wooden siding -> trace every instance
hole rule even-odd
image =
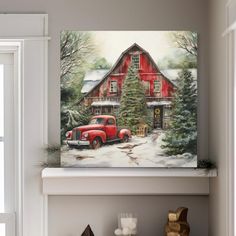
[[[120,98],[122,91],[122,87],[128,71],[128,69],[131,63],[131,58],[133,54],[140,55],[140,67],[138,71],[141,81],[147,82],[147,87],[149,91],[147,91],[146,96],[154,98],[171,98],[174,91],[174,85],[166,78],[162,75],[148,53],[136,46],[132,47],[126,53],[122,54],[114,67],[107,77],[104,78],[90,93],[85,96],[85,100],[89,100],[89,98],[107,98],[107,99],[111,98],[116,97]],[[117,85],[117,92],[110,91],[111,81],[115,81]],[[154,81],[160,81],[160,92],[155,92]]]

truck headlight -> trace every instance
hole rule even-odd
[[[83,136],[86,138],[89,136],[88,133],[84,133]]]

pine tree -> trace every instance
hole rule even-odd
[[[147,107],[145,93],[144,88],[142,84],[136,69],[133,65],[131,65],[128,70],[128,72],[123,85],[120,104],[120,107],[118,115],[118,124],[121,126],[125,126],[131,129],[132,133],[135,133],[137,129],[139,124],[142,122],[146,122],[147,116]]]
[[[62,142],[65,138],[65,135],[67,131],[71,130],[75,127],[88,124],[92,116],[91,109],[90,111],[90,107],[88,107],[81,105],[78,109],[68,108],[63,109],[61,112],[61,140]]]
[[[174,96],[173,105],[172,116],[172,120],[170,128],[166,133],[163,139],[164,143],[162,146],[167,154],[171,155],[182,154],[188,152],[193,154],[197,154],[197,92],[196,81],[194,81],[192,74],[187,69],[183,69],[178,76],[177,85],[177,89]]]

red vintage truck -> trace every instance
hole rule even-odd
[[[118,128],[116,124],[116,120],[114,116],[104,115],[99,115],[93,117],[88,125],[76,127],[72,130],[67,132],[66,135],[66,142],[68,146],[72,147],[85,146],[89,146],[93,149],[95,149],[100,148],[102,144],[113,142],[117,141],[128,142],[131,137],[131,132],[129,129],[125,128]]]

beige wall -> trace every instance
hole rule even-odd
[[[49,13],[49,33],[52,38],[49,47],[49,142],[58,144],[60,136],[60,119],[60,58],[59,54],[60,50],[59,45],[60,31],[65,29],[82,30],[191,30],[199,32],[199,43],[200,47],[199,58],[199,97],[200,101],[199,110],[199,154],[200,158],[208,158],[208,82],[207,49],[208,29],[207,25],[208,19],[208,1],[204,0],[180,0],[176,1],[170,0],[148,0],[144,1],[140,0],[119,1],[115,0],[68,0],[39,0],[9,0],[5,1],[0,1],[0,12],[23,13]]]
[[[49,45],[49,139],[50,143],[59,143],[60,121],[60,79],[59,81],[60,68],[59,43],[60,31],[65,29],[82,30],[194,30],[199,32],[199,44],[200,48],[199,53],[199,128],[199,158],[208,158],[208,35],[208,1],[204,0],[180,0],[176,1],[170,0],[130,0],[126,1],[122,0],[39,0],[8,0],[6,1],[0,1],[0,11],[11,13],[49,13],[49,32],[52,39]],[[92,223],[97,232],[97,236],[106,236],[110,235],[116,223],[115,217],[118,212],[125,211],[132,211],[138,213],[140,219],[141,235],[162,235],[163,228],[168,210],[183,205],[190,208],[189,219],[191,224],[192,236],[207,236],[208,226],[208,197],[194,196],[155,196],[138,197],[118,196],[116,197],[50,197],[49,206],[49,236],[57,236],[80,235],[81,228],[87,223]],[[219,140],[216,140],[215,146],[219,145]],[[74,226],[70,226],[71,222],[75,222]]]
[[[141,236],[164,236],[164,227],[166,223],[168,210],[177,208],[179,206],[190,206],[188,220],[191,227],[191,236],[208,236],[208,197],[194,196],[183,197],[181,196],[79,196],[72,196],[68,197],[64,196],[53,196],[49,198],[49,236],[79,236],[88,223],[90,224],[96,236],[112,236],[114,231],[117,227],[117,213],[122,212],[132,212],[136,214],[139,220],[138,226],[139,234]]]
[[[227,206],[226,203],[227,170],[226,161],[227,156],[226,147],[226,112],[227,102],[226,98],[227,94],[226,89],[226,37],[222,37],[223,32],[225,31],[226,24],[225,5],[227,0],[210,0],[210,23],[209,27],[210,31],[209,46],[210,50],[209,59],[209,129],[209,156],[218,165],[218,177],[210,180],[210,200],[209,198],[210,205],[210,219],[209,223],[210,227],[210,236],[221,236],[226,235],[227,230],[226,225],[227,218],[226,211]]]

